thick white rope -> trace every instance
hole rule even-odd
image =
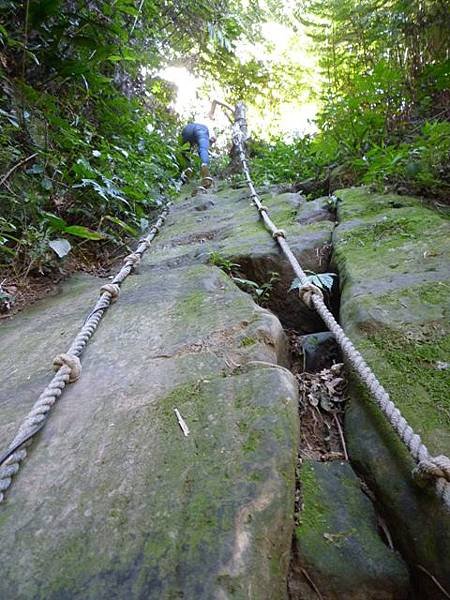
[[[13,439],[4,452],[0,454],[0,504],[4,499],[4,492],[11,486],[13,477],[19,471],[20,465],[27,455],[26,447],[31,444],[33,436],[44,427],[51,409],[62,393],[66,385],[75,381],[80,377],[81,371],[80,357],[102,318],[108,308],[119,296],[121,284],[139,264],[142,256],[149,247],[152,241],[165,221],[169,211],[170,202],[163,211],[156,222],[150,229],[147,235],[140,240],[137,249],[124,259],[124,265],[111,282],[104,285],[100,288],[100,296],[94,308],[89,314],[67,353],[58,355],[53,362],[56,374],[41,394],[22,423]]]
[[[292,251],[286,239],[285,232],[277,228],[270,218],[267,208],[262,204],[251,179],[248,163],[244,149],[245,134],[241,131],[241,125],[245,120],[245,106],[239,103],[236,108],[236,119],[233,129],[233,141],[239,154],[245,179],[250,191],[250,196],[266,228],[277,242],[300,281],[301,285],[299,291],[300,298],[310,308],[316,310],[335,337],[343,353],[361,380],[366,386],[377,404],[401,440],[405,445],[416,464],[413,474],[414,478],[424,482],[433,482],[436,492],[449,510],[450,508],[450,459],[445,455],[432,456],[418,434],[413,430],[389,396],[361,355],[346,335],[325,304],[322,292],[319,288],[311,284]]]

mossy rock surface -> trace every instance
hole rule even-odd
[[[217,239],[221,253],[229,258],[246,238],[249,250],[278,257],[278,250],[241,191],[182,200],[173,208],[169,221],[141,264],[139,273],[126,279],[119,301],[110,308],[82,356],[83,372],[79,382],[69,386],[55,405],[48,422],[35,441],[0,510],[1,562],[0,597],[24,599],[95,598],[209,599],[214,598],[284,598],[292,537],[298,429],[297,384],[287,371],[276,367],[287,363],[287,339],[276,316],[259,307],[218,268],[207,263]],[[67,348],[95,301],[103,280],[81,275],[66,283],[61,294],[43,301],[1,326],[1,357],[4,375],[0,383],[0,446],[5,446],[51,376],[52,357]],[[285,227],[295,227],[295,205],[273,199]],[[331,238],[329,225],[320,233],[316,224],[308,226],[316,240]],[[178,408],[191,431],[184,438],[173,410]],[[195,211],[195,201],[205,205]]]
[[[322,597],[327,600],[340,600],[344,598],[351,600],[397,600],[408,598],[409,578],[407,569],[400,556],[385,545],[378,534],[376,516],[370,500],[361,492],[360,483],[349,464],[337,461],[325,463],[305,459],[300,470],[300,485],[303,507],[296,533],[298,563],[295,568],[298,574],[297,583],[297,597],[307,600],[318,597],[305,576],[305,572],[319,590]]]
[[[370,193],[365,187],[337,191],[339,224],[334,233],[334,261],[341,277],[341,323],[404,415],[432,453],[450,455],[450,320],[450,223],[444,216],[416,198]],[[450,517],[431,489],[418,487],[411,475],[414,463],[378,409],[374,407],[363,387],[353,382],[351,391],[352,399],[346,412],[346,434],[352,461],[372,485],[390,522],[394,539],[413,567],[419,564],[431,573],[448,589],[450,585]],[[420,570],[416,572],[420,593],[427,598],[442,597],[429,577]]]
[[[273,284],[269,308],[281,316],[283,325],[303,330],[308,333],[322,328],[321,321],[313,312],[309,311],[299,302],[296,293],[287,293],[294,276],[291,266],[280,251],[278,246],[264,226],[255,207],[251,205],[247,188],[239,189],[226,188],[216,192],[181,199],[169,218],[163,235],[155,244],[148,264],[171,267],[209,261],[212,253],[226,261],[238,264],[244,277],[261,284],[268,281],[272,272],[279,276]],[[299,194],[267,192],[260,196],[275,224],[286,232],[293,252],[304,268],[316,272],[325,272],[328,268],[334,215],[327,211],[325,202],[315,203],[306,202]],[[320,222],[315,222],[308,217],[320,212]]]

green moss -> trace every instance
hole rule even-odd
[[[418,207],[422,205],[421,201],[417,198],[406,196],[401,196],[394,194],[387,194],[371,193],[367,187],[362,186],[357,188],[353,188],[335,191],[334,195],[344,202],[338,202],[337,208],[338,212],[338,220],[342,221],[372,216],[380,213],[384,213],[388,210],[397,209],[404,207]]]
[[[383,287],[383,282],[374,281],[372,285],[367,287],[371,293],[349,295],[344,293],[341,309],[341,318],[351,336],[356,340],[360,337],[377,331],[383,328],[400,332],[411,341],[425,341],[441,337],[449,331],[450,303],[450,282],[438,281],[431,283],[421,283],[398,289],[391,289],[389,293],[379,294]]]
[[[240,420],[237,424],[239,431],[243,434],[247,432],[249,428],[249,427],[248,423],[241,421]]]
[[[108,563],[107,559],[97,552],[93,552],[91,548],[86,545],[86,538],[84,534],[71,536],[58,546],[58,562],[65,567],[60,568],[52,579],[48,586],[39,584],[39,591],[32,597],[39,598],[50,598],[63,596],[70,590],[70,594],[77,594],[82,592],[83,583],[86,573],[99,574]],[[100,594],[102,585],[100,580],[96,585],[95,583],[90,587],[91,594]]]
[[[371,245],[382,247],[387,240],[400,246],[408,239],[426,238],[428,230],[434,237],[440,234],[444,236],[448,235],[448,226],[437,213],[423,208],[406,207],[401,209],[388,211],[381,217],[377,219],[371,218],[364,221],[350,230],[341,233],[340,242],[346,244],[346,252],[351,251],[352,248],[358,249],[362,246]]]
[[[367,336],[367,340],[361,341],[359,347],[390,394],[392,399],[398,406],[406,418],[429,446],[432,452],[445,453],[450,452],[450,399],[448,393],[450,386],[450,368],[439,369],[439,363],[444,363],[450,355],[450,335],[434,336],[427,340],[412,340],[405,338],[400,332],[385,329]]]
[[[450,283],[438,281],[431,284],[426,283],[391,292],[377,297],[376,302],[384,306],[389,306],[395,309],[398,309],[407,305],[410,312],[419,312],[419,310],[424,308],[424,305],[428,305],[441,307],[443,312],[447,312],[450,307],[449,301],[450,299]]]
[[[327,512],[321,500],[318,485],[314,471],[313,464],[305,461],[300,470],[301,492],[304,504],[304,508],[300,516],[300,523],[296,530],[296,534],[299,538],[304,532],[308,531],[317,533],[322,530],[327,521]]]
[[[374,325],[377,320],[390,327],[394,324],[403,330],[406,324],[415,324],[414,327],[435,328],[431,321],[446,320],[446,308],[449,302],[449,285],[443,268],[446,254],[450,254],[450,231],[447,221],[439,214],[422,206],[418,200],[392,195],[373,195],[363,188],[342,191],[345,199],[341,210],[350,214],[343,215],[352,220],[354,211],[362,213],[363,221],[358,221],[349,228],[344,225],[337,228],[334,243],[334,255],[344,286],[342,309],[343,322],[352,325],[359,322],[361,314]],[[371,203],[383,211],[383,215],[373,217]],[[427,275],[431,272],[443,273],[438,281],[438,275]]]
[[[297,216],[297,210],[290,207],[286,208],[277,208],[270,211],[271,215],[270,215],[273,219],[277,226],[281,228],[285,228],[294,223]]]
[[[255,399],[258,395],[254,377],[247,385],[245,376],[229,379],[227,385],[233,390],[232,397],[237,399],[231,409],[234,422],[229,421],[229,414],[225,403],[218,413],[213,407],[222,404],[228,398],[228,394],[223,397],[217,393],[222,387],[221,379],[195,382],[179,386],[158,403],[158,409],[164,416],[162,427],[164,437],[168,437],[166,458],[171,470],[171,480],[179,476],[186,486],[182,495],[187,503],[184,513],[184,530],[189,533],[189,539],[178,542],[177,551],[185,554],[185,560],[194,564],[201,562],[203,553],[213,546],[218,534],[223,531],[233,532],[233,506],[230,502],[230,478],[227,474],[231,469],[233,482],[239,481],[239,494],[253,494],[253,487],[267,478],[261,468],[263,458],[269,450],[265,433],[267,425],[263,417],[273,410],[272,406],[259,406]],[[178,435],[171,435],[178,427],[173,412],[174,405],[180,410],[192,432],[188,439]],[[250,469],[244,468],[236,458],[243,453],[258,453],[252,460]],[[193,469],[196,474],[187,485],[186,481]],[[155,552],[155,542],[151,542],[149,553]],[[209,419],[211,413],[217,417],[213,420]],[[211,457],[223,457],[220,461]],[[229,499],[224,506],[224,497]],[[239,403],[239,413],[235,412]]]
[[[249,434],[245,442],[243,443],[242,448],[244,452],[255,452],[260,444],[262,439],[262,431],[252,430]]]
[[[182,319],[186,318],[190,319],[194,318],[198,318],[200,312],[205,301],[205,293],[201,291],[195,291],[188,295],[187,294],[179,304],[178,302],[177,308],[180,311],[176,313]]]
[[[406,571],[401,562],[383,543],[377,533],[375,516],[371,504],[361,491],[359,482],[348,463],[304,461],[300,473],[301,487],[304,509],[300,516],[300,524],[297,528],[296,535],[300,560],[307,570],[325,579],[332,588],[338,583],[339,592],[335,597],[345,597],[349,595],[345,590],[352,590],[371,581],[379,581],[392,576],[402,578],[406,577]]]
[[[171,393],[166,396],[159,401],[156,410],[166,419],[168,418],[173,419],[174,411],[174,407],[178,408],[188,402],[198,404],[202,398],[202,381],[193,381],[179,386],[173,389]]]
[[[408,285],[418,285],[428,272],[443,271],[443,256],[450,253],[450,232],[447,222],[434,212],[423,208],[408,207],[402,209],[387,211],[383,218],[367,219],[363,224],[358,224],[349,229],[339,227],[334,235],[334,258],[342,280],[346,284],[354,283],[380,295],[386,287],[392,288],[392,281],[395,273],[408,274]],[[407,287],[400,278],[397,287]]]
[[[285,575],[283,565],[284,560],[279,560],[281,558],[271,553],[269,567],[271,575],[274,580],[280,580],[280,582]]]
[[[258,341],[251,337],[244,337],[240,342],[240,346],[244,347],[248,347],[253,345],[257,343],[257,342]]]

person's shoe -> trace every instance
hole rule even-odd
[[[181,180],[183,183],[187,183],[191,177],[193,173],[193,171],[191,167],[187,167],[182,173],[181,176]]]
[[[212,177],[210,175],[209,168],[207,164],[203,163],[201,167],[202,186],[205,188],[210,188],[213,182],[213,181]]]

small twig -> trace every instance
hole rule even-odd
[[[341,425],[338,418],[337,417],[336,413],[334,413],[334,418],[339,434],[343,451],[346,462],[347,460],[348,462],[349,458],[344,437]]]
[[[132,26],[130,32],[130,38],[136,26],[143,6],[144,0],[141,0]]]
[[[186,423],[177,408],[173,408],[176,415],[179,425],[182,430],[186,438],[189,434],[189,429]]]
[[[377,514],[378,524],[380,528],[383,532],[384,534],[389,547],[392,550],[394,550],[394,546],[391,535],[388,528],[386,523],[383,518],[379,515],[378,516]]]
[[[426,568],[419,564],[415,565],[431,578],[431,579],[438,588],[445,596],[445,597],[450,599],[450,595],[447,591],[438,581]]]
[[[35,153],[17,163],[1,178],[0,182],[0,186],[2,186],[14,171],[18,168],[23,165],[37,156],[37,153]]]
[[[304,568],[300,567],[300,569],[302,573],[307,580],[308,582],[316,593],[320,600],[324,600],[324,599],[318,588]]]

